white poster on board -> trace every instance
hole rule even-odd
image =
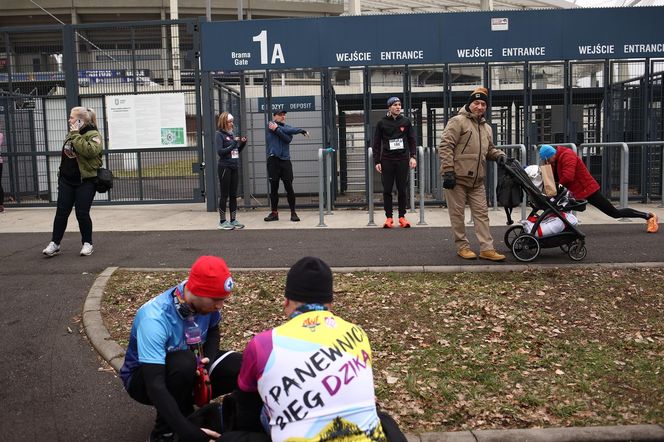
[[[164,94],[120,95],[108,96],[106,102],[106,115],[108,122],[109,149],[157,148],[162,147],[179,147],[186,146],[185,98],[183,93]]]

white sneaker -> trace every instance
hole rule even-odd
[[[83,245],[81,250],[80,253],[81,256],[88,256],[92,254],[93,252],[93,245],[89,243],[85,242]]]
[[[60,246],[51,241],[48,245],[43,251],[42,253],[45,255],[50,257],[56,255],[60,253]]]

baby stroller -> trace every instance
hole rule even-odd
[[[585,235],[578,230],[567,218],[567,214],[573,210],[584,211],[586,206],[586,200],[576,200],[572,198],[566,188],[559,186],[558,193],[555,197],[548,197],[535,186],[518,161],[512,158],[508,158],[505,163],[504,171],[512,177],[521,187],[528,197],[528,203],[532,210],[527,218],[532,223],[516,224],[508,228],[504,236],[504,242],[518,260],[524,262],[533,261],[539,254],[541,249],[558,247],[573,260],[578,261],[583,260],[587,254],[587,250],[585,246]],[[562,221],[564,228],[560,232],[548,234],[542,234],[541,223],[552,218],[556,218]]]

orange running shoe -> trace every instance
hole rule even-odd
[[[384,223],[383,228],[393,228],[394,222],[393,223],[393,218],[390,217],[389,219],[388,217]]]
[[[410,228],[411,226],[410,224],[405,217],[400,217],[399,219],[399,223],[400,227],[405,228]]]
[[[647,221],[647,232],[650,233],[655,233],[658,231],[659,227],[658,221],[658,217],[655,213],[650,213],[650,217]]]

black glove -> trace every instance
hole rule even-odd
[[[506,159],[507,158],[506,155],[501,155],[495,160],[498,166],[502,167],[505,165]]]
[[[456,183],[455,174],[453,171],[449,171],[444,173],[443,178],[443,188],[448,189],[452,189],[454,188]]]

